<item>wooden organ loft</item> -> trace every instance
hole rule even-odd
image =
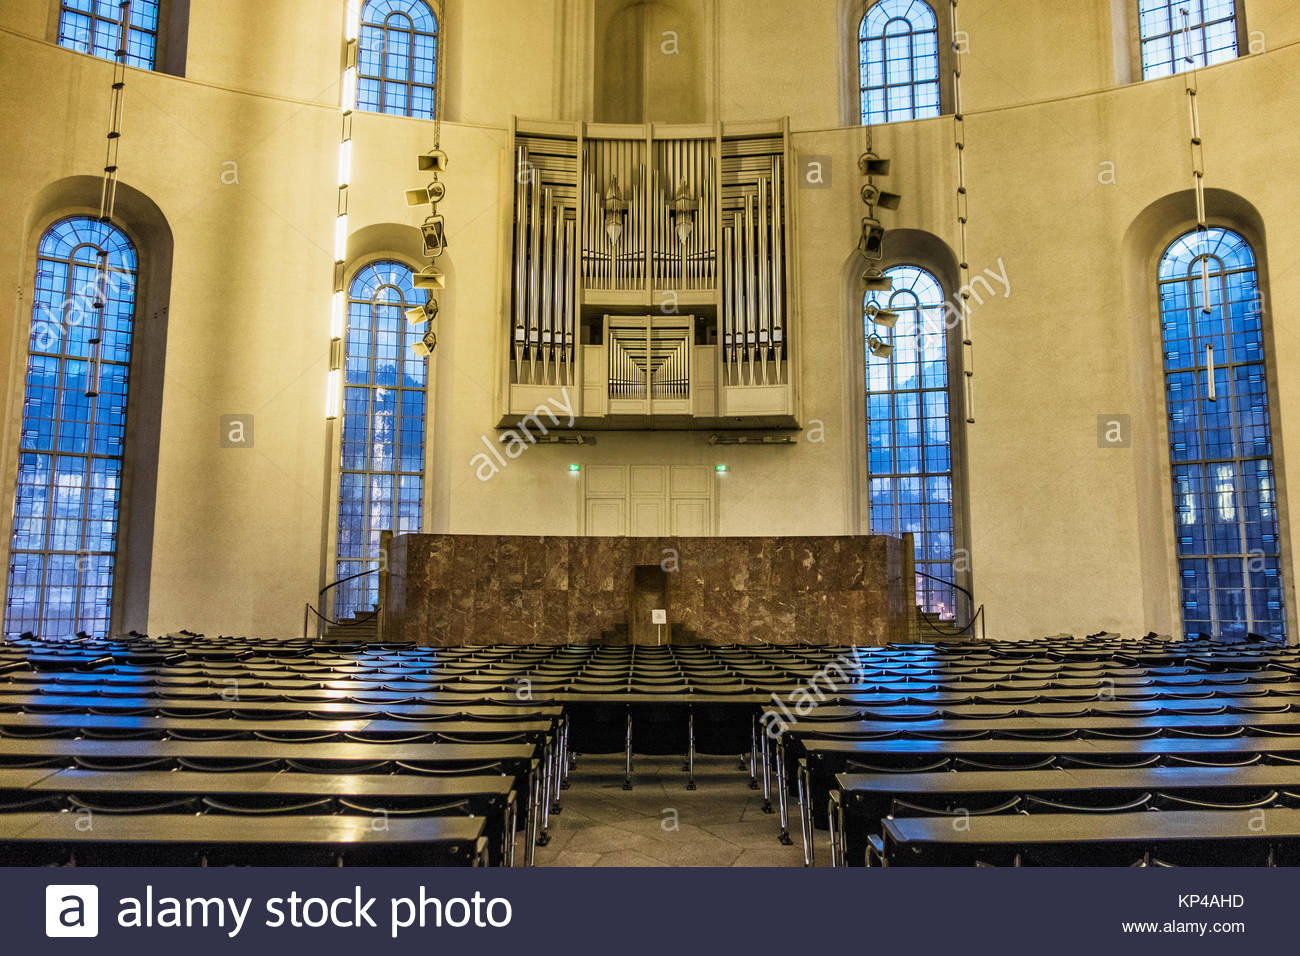
[[[578,428],[797,428],[792,287],[788,122],[688,126],[583,124],[516,120],[513,132],[514,188],[509,327],[506,336],[504,426],[513,425],[549,400],[574,403]]]

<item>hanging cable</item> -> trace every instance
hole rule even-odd
[[[336,419],[340,412],[344,355],[344,337],[346,322],[346,261],[349,232],[348,215],[353,155],[353,116],[356,106],[358,82],[360,21],[360,0],[347,0],[340,99],[341,129],[338,157],[336,207],[333,254],[333,277],[330,330],[330,351],[325,404],[327,421]]]
[[[968,243],[968,224],[969,212],[965,162],[966,132],[961,78],[962,56],[958,16],[958,0],[951,0],[952,49],[954,66],[953,77],[954,139],[957,184],[956,199],[958,233],[961,365],[966,423],[975,424],[973,379],[974,375],[974,354],[970,323],[970,273]]]
[[[441,135],[445,101],[445,52],[435,46],[434,107],[434,144],[432,149],[418,158],[418,169],[430,172],[430,180],[425,187],[407,191],[408,206],[428,205],[430,209],[421,228],[424,245],[424,256],[431,264],[415,276],[414,285],[417,290],[426,290],[426,303],[406,311],[406,318],[412,325],[428,324],[421,340],[413,344],[414,351],[421,356],[430,356],[437,346],[437,333],[433,323],[440,313],[440,303],[434,291],[446,288],[446,276],[432,264],[444,253],[447,246],[444,219],[438,211],[439,203],[446,197],[446,186],[439,179],[447,167],[448,159],[441,147]],[[447,16],[445,2],[440,8],[437,30],[439,48],[446,33]]]
[[[120,144],[124,111],[125,72],[130,22],[131,0],[122,0],[118,7],[118,45],[114,55],[106,152],[101,189],[99,221],[109,225],[113,224],[118,182]],[[95,325],[88,343],[90,366],[84,397],[94,400],[99,396],[102,370],[102,339],[109,284],[108,252],[101,248],[98,252],[95,272],[93,308]]]
[[[863,120],[865,150],[859,158],[859,168],[866,181],[861,188],[861,197],[866,209],[866,216],[862,219],[858,252],[869,264],[860,277],[863,295],[872,294],[872,301],[863,305],[863,319],[872,321],[873,327],[866,337],[867,348],[878,358],[888,358],[892,353],[892,344],[881,337],[879,329],[891,330],[896,317],[891,311],[879,308],[875,303],[876,295],[891,292],[892,282],[876,264],[883,260],[886,230],[878,217],[877,208],[897,209],[901,203],[901,196],[881,190],[875,183],[876,176],[888,177],[891,165],[890,160],[878,157],[874,150],[874,132],[869,103]],[[864,0],[863,15],[864,21],[874,0]]]
[[[1190,151],[1198,235],[1202,243],[1202,251],[1200,256],[1201,288],[1201,315],[1212,316],[1209,254],[1204,242],[1209,228],[1204,183],[1205,173],[1204,148],[1199,109],[1199,67],[1192,49],[1192,34],[1189,8],[1179,7],[1179,13],[1183,22],[1183,58],[1188,67],[1184,73],[1190,123]],[[1213,342],[1207,342],[1205,346],[1207,377],[1206,397],[1209,402],[1217,402],[1216,376]]]

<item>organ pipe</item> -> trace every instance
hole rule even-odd
[[[781,135],[762,134],[740,137],[597,138],[517,132],[511,352],[511,378],[517,384],[561,386],[575,383],[579,312],[588,293],[646,292],[654,303],[664,301],[657,293],[714,294],[716,314],[708,319],[716,330],[724,386],[788,385],[786,307],[785,141]],[[675,345],[667,352],[654,352],[666,345],[648,340],[646,356],[611,347],[610,375],[623,395],[639,374],[651,393],[675,397],[689,377],[691,341]],[[685,239],[678,231],[679,217],[691,217]],[[644,358],[646,368],[628,368]]]

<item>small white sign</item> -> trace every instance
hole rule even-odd
[[[663,625],[667,624],[667,614],[666,609],[652,609],[652,624],[659,625]]]

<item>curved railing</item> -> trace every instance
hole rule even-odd
[[[338,627],[353,627],[368,623],[379,615],[383,609],[376,607],[364,617],[348,622],[336,621],[327,616],[310,603],[305,605],[303,636],[307,637],[308,625],[312,615],[330,625]],[[337,580],[327,585],[318,592],[318,603],[323,603],[322,599],[331,589],[348,582],[381,571],[382,565],[377,567],[364,570]]]
[[[976,623],[980,624],[979,640],[985,640],[984,623],[984,607],[981,603],[975,610],[968,622],[962,627],[946,628],[940,627],[926,618],[924,614],[918,613],[918,617],[928,628],[941,636],[953,638],[967,636]],[[914,570],[917,576],[951,587],[965,595],[971,608],[976,607],[973,593],[969,590],[954,581],[943,579],[919,570]]]

